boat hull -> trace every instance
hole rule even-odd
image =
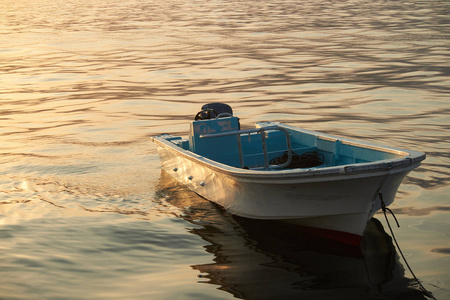
[[[298,172],[287,171],[269,172],[248,172],[216,163],[205,158],[170,145],[172,143],[159,139],[154,139],[157,147],[163,169],[181,183],[201,196],[221,206],[231,213],[245,218],[279,220],[315,229],[326,235],[339,237],[345,232],[344,239],[357,244],[364,232],[367,222],[381,207],[380,192],[383,196],[383,200],[386,206],[392,203],[398,188],[405,176],[413,169],[418,166],[419,162],[396,168],[379,169],[366,172],[352,172],[346,173],[344,168],[337,172],[326,172],[320,175],[309,175],[307,170],[302,170]]]

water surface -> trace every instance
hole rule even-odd
[[[392,208],[402,226],[394,230],[407,259],[424,285],[439,299],[450,298],[449,244],[450,90],[450,4],[445,1],[290,1],[243,1],[61,0],[21,1],[3,0],[0,4],[0,172],[0,299],[273,299],[348,299],[348,294],[357,299],[425,299],[380,224],[387,228],[381,213],[371,224],[363,254],[270,222],[257,223],[233,217],[175,183],[160,170],[157,152],[147,137],[160,133],[187,134],[190,122],[204,103],[219,101],[229,103],[245,128],[257,121],[277,121],[314,130],[427,153],[427,160],[404,180]]]

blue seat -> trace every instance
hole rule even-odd
[[[217,119],[195,121],[191,123],[189,138],[189,150],[197,154],[222,163],[238,167],[240,165],[238,144],[236,135],[207,138],[200,138],[200,135],[218,133],[230,131],[235,131],[239,130],[239,119],[236,117],[229,117]]]

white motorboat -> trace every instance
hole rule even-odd
[[[394,200],[398,188],[405,176],[425,159],[425,153],[382,146],[302,129],[276,122],[258,122],[255,129],[240,130],[239,118],[232,115],[232,110],[227,104],[212,103],[203,106],[201,111],[196,115],[196,120],[191,123],[189,136],[185,138],[164,134],[152,138],[157,147],[163,169],[180,182],[201,196],[221,206],[232,214],[247,218],[279,220],[300,225],[322,235],[353,244],[359,244],[369,219],[384,206],[390,205]]]

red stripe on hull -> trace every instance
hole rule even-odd
[[[298,226],[301,228],[310,233],[329,239],[354,246],[359,246],[361,242],[362,238],[362,236],[355,234],[344,232],[328,229],[319,228],[304,226]]]

